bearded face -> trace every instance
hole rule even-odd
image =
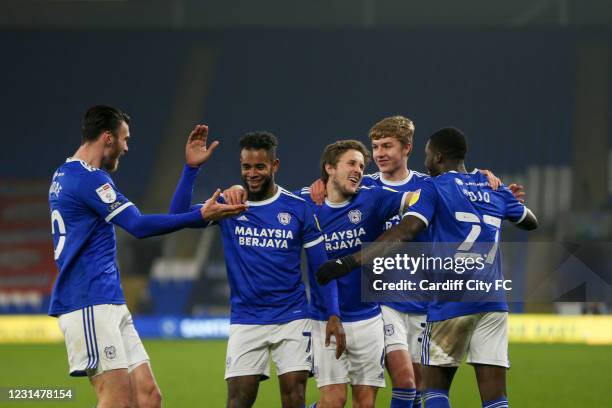
[[[105,153],[102,162],[101,167],[108,172],[112,172],[116,171],[119,165],[119,157],[128,152],[128,147],[127,143],[130,136],[128,125],[124,122],[122,122],[116,135],[111,136],[111,144],[105,149]]]

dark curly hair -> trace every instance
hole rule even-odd
[[[240,146],[241,150],[245,149],[250,150],[259,150],[261,149],[266,151],[271,161],[274,161],[276,158],[276,150],[278,145],[277,138],[271,133],[267,131],[253,131],[245,134],[240,140]]]

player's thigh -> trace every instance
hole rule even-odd
[[[293,372],[311,372],[313,363],[312,358],[312,328],[310,319],[301,319],[278,325],[273,325],[270,335],[270,344],[272,358],[277,368],[277,374],[280,376],[286,373]]]
[[[133,397],[131,391],[130,380],[127,368],[108,370],[89,378],[95,391],[98,402],[97,407],[101,408],[124,407],[130,407],[133,402]]]
[[[441,321],[427,322],[425,333],[423,337],[423,343],[421,361],[423,365],[446,367],[458,367],[466,354],[473,331],[479,316],[477,315],[465,315]]]
[[[384,366],[384,333],[382,316],[378,315],[369,319],[355,322],[351,322],[344,324],[346,332],[350,383],[353,385],[364,385],[378,387],[385,387]]]
[[[121,314],[120,305],[96,305],[87,307],[59,316],[59,322],[60,328],[63,332],[66,344],[71,376],[82,376],[87,375],[91,377],[99,375],[107,371],[121,369],[127,369],[129,365],[123,342],[121,331]]]
[[[229,337],[227,346],[225,380],[233,377],[252,376],[264,377],[264,379],[269,377],[269,335],[272,325],[252,325],[232,324],[230,327]]]
[[[336,340],[333,335],[330,339],[330,343],[327,347],[325,344],[326,328],[326,321],[312,320],[312,345],[314,364],[313,369],[313,373],[321,393],[325,387],[332,396],[336,389],[346,390],[345,384],[349,382],[347,353],[343,353],[338,360],[336,357]],[[332,385],[342,385],[342,387],[326,387]]]
[[[508,354],[508,312],[488,312],[479,314],[480,317],[474,329],[469,345],[467,358],[467,362],[471,364],[480,364],[504,367],[509,369],[510,365]]]

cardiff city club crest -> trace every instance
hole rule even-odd
[[[390,336],[394,334],[394,329],[393,324],[387,324],[389,325],[384,325],[384,331],[386,336]]]
[[[112,360],[113,359],[116,357],[116,350],[114,346],[107,346],[109,347],[105,347],[104,351],[107,358]]]
[[[280,212],[282,213],[278,213],[277,217],[279,222],[283,225],[287,225],[289,224],[291,220],[291,216],[290,214],[285,212]]]
[[[362,219],[362,214],[360,210],[356,209],[354,210],[349,211],[348,215],[350,222],[354,224],[358,224]]]

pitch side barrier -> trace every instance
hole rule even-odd
[[[509,314],[509,342],[514,343],[559,343],[601,345],[612,345],[612,315],[573,315],[533,314]],[[229,331],[229,319],[222,319],[163,317],[135,317],[134,322],[142,338],[147,339],[226,339]],[[56,319],[48,316],[14,315],[12,316],[0,316],[0,344],[63,343],[63,338]]]

